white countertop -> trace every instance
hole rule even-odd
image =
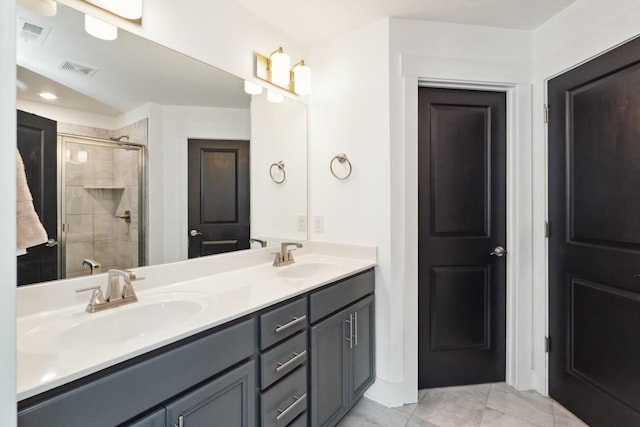
[[[143,280],[134,283],[139,302],[90,314],[84,311],[91,294],[74,292],[79,288],[99,284],[106,289],[106,275],[66,280],[17,288],[17,400],[30,397],[171,343],[262,309],[376,265],[376,248],[313,242],[304,242],[305,248],[294,252],[296,264],[276,268],[271,265],[273,248],[238,252],[153,267],[133,269]],[[187,305],[189,313],[176,323],[155,324],[145,329],[134,321],[131,327],[135,337],[107,345],[100,343],[101,335],[108,331],[98,330],[85,342],[68,342],[62,347],[39,337],[63,335],[72,336],[74,329],[88,319],[100,325],[102,316],[110,323],[109,316],[119,315],[120,319],[129,319],[127,311],[138,309],[147,303],[171,298],[185,294],[196,301],[198,305]],[[311,268],[301,277],[287,277],[286,270],[293,266],[299,267],[305,264],[310,267],[327,265],[327,268]],[[139,325],[141,333],[134,332]]]

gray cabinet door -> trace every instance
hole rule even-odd
[[[311,426],[316,427],[331,426],[345,414],[349,406],[348,382],[349,376],[347,367],[348,329],[349,325],[345,321],[346,311],[343,311],[319,323],[311,328],[311,382],[310,386],[311,396]]]
[[[255,423],[255,362],[251,361],[212,381],[166,406],[167,416],[167,426],[194,427],[253,427]]]
[[[348,313],[353,322],[353,346],[350,350],[350,398],[352,404],[360,399],[368,387],[373,383],[375,376],[375,366],[374,359],[375,355],[374,340],[374,301],[373,296],[371,296],[350,307]]]

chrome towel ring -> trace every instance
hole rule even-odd
[[[286,176],[285,165],[283,161],[278,161],[278,162],[271,164],[270,168],[269,169],[269,173],[272,180],[277,184],[281,184],[286,180]],[[276,167],[281,173],[281,179],[277,179],[274,175],[274,167]]]
[[[330,163],[330,171],[334,177],[340,180],[345,180],[349,178],[352,172],[352,165],[344,152],[333,157]],[[334,162],[337,160],[340,164],[346,163],[348,167],[348,172],[343,176],[339,176],[334,170]]]

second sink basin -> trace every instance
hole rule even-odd
[[[71,351],[121,343],[161,331],[165,328],[184,323],[204,310],[207,304],[199,293],[184,293],[180,292],[142,296],[138,302],[97,313],[74,313],[56,318],[43,325],[32,329],[18,336],[17,345],[19,351],[36,353],[53,349],[60,351]]]
[[[278,274],[283,277],[290,278],[305,278],[329,272],[337,268],[337,264],[320,261],[315,261],[311,262],[306,262],[298,264],[294,264],[286,267],[279,271]]]

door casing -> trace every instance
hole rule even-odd
[[[518,244],[516,237],[518,224],[514,221],[515,213],[517,208],[514,193],[516,189],[514,183],[516,179],[515,164],[516,159],[514,154],[517,137],[516,114],[515,108],[516,100],[516,84],[489,84],[478,82],[462,82],[453,80],[447,81],[418,79],[418,87],[427,87],[491,91],[504,92],[506,96],[506,125],[507,129],[506,154],[507,163],[506,168],[506,196],[507,204],[506,227],[506,249],[510,251],[506,259],[506,370],[505,375],[506,383],[512,385],[517,382],[517,328],[517,314],[516,310],[518,298],[518,290],[515,285],[520,272],[517,268],[519,251],[515,250]]]

